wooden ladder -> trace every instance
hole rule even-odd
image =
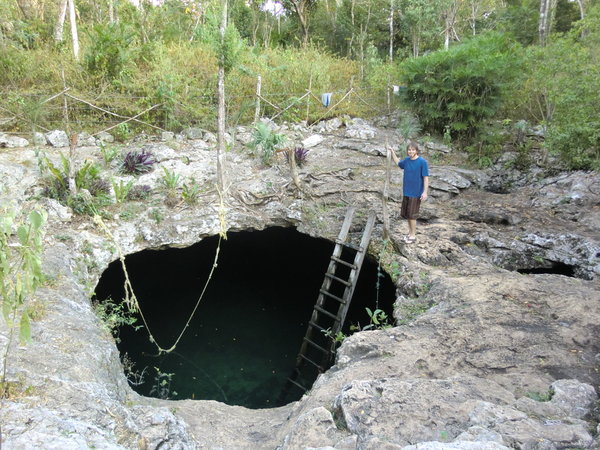
[[[296,365],[285,386],[280,396],[280,403],[284,400],[292,387],[300,388],[305,393],[309,388],[303,384],[302,377],[307,378],[307,372],[312,372],[312,380],[317,375],[313,372],[322,373],[329,368],[334,358],[336,347],[336,342],[335,338],[342,329],[370,240],[376,217],[374,211],[369,214],[359,246],[355,245],[348,241],[348,235],[356,209],[351,207],[347,211],[328,266],[324,279],[296,360]],[[347,260],[353,256],[352,262]]]

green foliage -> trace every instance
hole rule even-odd
[[[161,182],[167,190],[174,190],[178,188],[180,180],[180,175],[175,172],[170,170],[166,167],[163,167],[163,174],[161,177]]]
[[[136,326],[137,319],[129,310],[125,302],[116,303],[110,298],[107,299],[102,301],[92,302],[93,309],[105,330],[112,335],[117,343],[121,342],[119,336],[121,327],[126,326],[132,326],[136,331],[142,326]]]
[[[551,400],[554,395],[554,393],[553,389],[549,389],[548,391],[544,392],[528,392],[524,395],[529,398],[539,402],[547,402]]]
[[[27,343],[31,338],[30,320],[35,318],[36,313],[34,296],[37,290],[44,282],[44,276],[42,272],[43,236],[43,228],[48,216],[45,211],[31,211],[25,219],[10,206],[3,203],[0,207],[0,298],[2,315],[9,329],[8,337],[2,357],[2,375],[0,381],[0,398],[7,397],[12,384],[7,379],[8,358],[17,328],[20,342]]]
[[[43,250],[43,228],[48,215],[43,211],[31,211],[25,221],[12,209],[3,204],[0,210],[0,296],[2,303],[2,312],[4,319],[12,330],[18,323],[20,340],[26,343],[30,338],[30,315],[27,307],[37,289],[44,281],[41,258]]]
[[[121,179],[117,182],[114,180],[112,180],[112,185],[115,196],[116,203],[121,203],[125,201],[128,197],[131,190],[133,186],[133,180],[125,181]]]
[[[91,44],[87,50],[84,60],[84,64],[87,70],[92,74],[98,77],[111,81],[128,75],[135,56],[135,47],[134,49],[135,36],[131,28],[122,22],[112,24],[99,24],[95,25],[89,37]]]
[[[100,167],[95,163],[87,162],[73,174],[75,189],[74,193],[69,188],[70,160],[61,153],[61,164],[58,168],[44,153],[37,152],[38,166],[43,177],[44,195],[59,201],[63,204],[72,208],[76,214],[87,214],[92,215],[98,212],[98,209],[110,203],[108,195],[110,187],[107,181],[100,177]],[[89,195],[84,194],[83,189],[88,191]]]
[[[257,122],[254,127],[253,134],[253,139],[249,145],[260,158],[264,165],[270,164],[277,148],[285,142],[286,138],[284,134],[273,132],[264,122]]]
[[[109,164],[116,159],[120,155],[121,151],[119,147],[114,145],[107,144],[102,141],[99,146],[104,162],[107,167],[111,165]]]
[[[191,179],[189,183],[184,183],[182,191],[182,197],[185,202],[189,204],[196,204],[198,200],[198,197],[200,193],[200,186],[195,179]]]
[[[549,151],[559,155],[566,166],[572,169],[600,169],[600,111],[597,99],[600,88],[600,54],[598,50],[600,42],[600,5],[589,9],[586,19],[578,23],[569,34],[562,36],[555,36],[546,47],[534,47],[527,49],[527,63],[521,76],[514,88],[510,108],[514,111],[513,115],[544,124],[547,128],[545,146]]]
[[[505,9],[499,11],[497,20],[499,29],[509,33],[522,45],[530,45],[535,44],[538,40],[539,11],[540,7],[539,1],[535,0],[510,0]]]
[[[406,101],[410,104],[421,120],[426,130],[441,135],[446,129],[455,137],[468,139],[474,136],[483,123],[499,111],[506,83],[512,78],[519,65],[518,46],[505,36],[495,33],[489,33],[452,47],[447,51],[438,51],[422,57],[411,59],[402,64],[401,68],[406,86]]]
[[[153,397],[162,399],[166,400],[177,396],[177,392],[171,389],[172,379],[175,374],[173,373],[163,373],[159,368],[155,367],[156,374],[154,380],[153,386],[150,390],[149,395]]]
[[[369,307],[365,308],[371,322],[363,328],[363,330],[376,329],[384,329],[392,326],[388,322],[388,317],[386,313],[382,310],[378,308],[372,311]]]

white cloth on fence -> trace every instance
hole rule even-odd
[[[393,85],[393,92],[395,95],[399,95],[400,90],[400,86],[396,85]]]
[[[331,101],[331,99],[332,93],[323,93],[321,96],[321,100],[324,107],[328,107]]]

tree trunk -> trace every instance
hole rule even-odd
[[[394,27],[394,0],[390,0],[390,5],[389,26],[389,30],[390,34],[389,41],[389,62],[392,63],[393,61],[393,49]]]
[[[62,42],[63,40],[64,25],[66,17],[66,13],[68,0],[60,0],[59,8],[58,13],[57,20],[55,24],[53,36],[56,42]]]
[[[115,17],[115,11],[114,4],[114,0],[108,0],[108,10],[109,22],[110,24],[114,24],[116,22]]]
[[[579,7],[580,13],[580,18],[582,21],[585,17],[585,1],[583,0],[576,0]]]
[[[308,0],[291,0],[292,5],[300,23],[302,31],[302,45],[305,46],[308,44],[309,33],[308,26]]]
[[[221,49],[219,57],[218,78],[218,83],[217,87],[218,93],[218,136],[217,159],[217,187],[221,195],[224,195],[225,183],[224,154],[225,154],[225,68],[225,59],[224,48],[225,34],[227,23],[227,0],[223,2],[220,30]]]
[[[74,0],[68,0],[69,12],[69,19],[71,28],[71,32],[73,51],[74,59],[79,62],[79,44],[77,28],[76,17],[75,5]]]
[[[539,42],[540,46],[544,47],[547,43],[551,28],[552,19],[557,0],[540,0],[540,9],[538,29],[539,33]]]
[[[31,0],[17,0],[17,4],[23,15],[26,20],[31,20],[37,18],[37,9],[35,3],[35,1]]]

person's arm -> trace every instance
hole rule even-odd
[[[423,192],[421,196],[421,200],[424,201],[427,199],[428,195],[429,182],[429,178],[428,176],[424,176],[423,179],[424,184],[424,188]]]
[[[389,153],[390,153],[393,160],[396,166],[397,165],[399,164],[399,159],[394,150],[388,147],[387,149]]]

